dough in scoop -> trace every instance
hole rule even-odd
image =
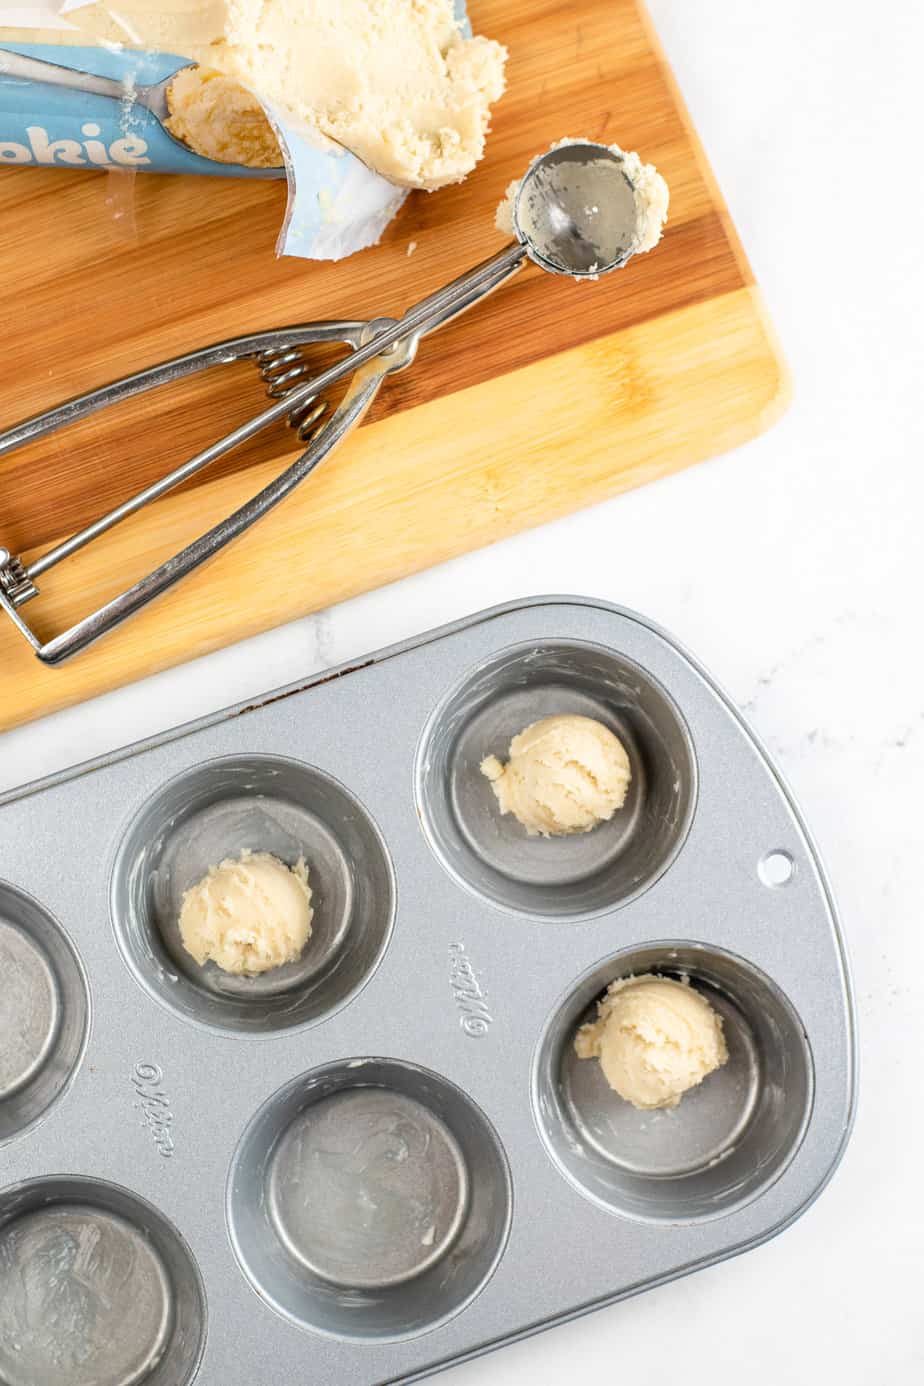
[[[171,134],[201,156],[218,161],[252,167],[280,167],[283,163],[283,156],[277,139],[262,106],[254,95],[234,80],[220,73],[197,67],[187,67],[180,70],[168,88],[167,97],[170,115],[163,124]]]
[[[727,1061],[728,1055],[721,1019],[704,996],[684,981],[649,974],[614,981],[598,1005],[598,1020],[581,1026],[575,1038],[574,1049],[580,1059],[598,1058],[607,1082],[621,1097],[639,1109],[672,1108],[678,1104],[683,1094]]]
[[[624,802],[632,775],[626,750],[609,728],[592,718],[579,715],[553,715],[531,724],[511,740],[507,765],[491,754],[481,762],[480,771],[490,780],[502,814],[512,813],[531,835],[563,835],[587,832],[611,817]]]
[[[237,858],[226,858],[184,894],[179,922],[183,945],[200,966],[209,960],[228,973],[254,976],[298,959],[310,935],[313,915],[307,867],[301,855],[292,869],[271,854],[244,849]]]

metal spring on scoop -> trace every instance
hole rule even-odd
[[[256,360],[261,377],[266,385],[266,395],[272,399],[281,399],[295,389],[312,370],[304,355],[302,348],[296,345],[267,349],[257,353]],[[299,441],[309,442],[317,430],[316,426],[329,407],[326,402],[311,396],[294,408],[288,416],[288,426],[295,430]]]

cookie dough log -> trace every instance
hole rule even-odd
[[[179,923],[183,945],[200,966],[210,960],[223,970],[238,975],[255,976],[298,959],[310,935],[313,913],[307,867],[301,856],[292,869],[269,853],[244,850],[235,858],[227,858],[211,868],[206,876],[184,893]]]
[[[237,0],[228,6],[222,41],[217,45],[215,66],[236,77],[261,96],[296,128],[317,130],[349,149],[383,177],[403,186],[433,189],[462,180],[483,156],[491,106],[503,93],[506,49],[487,38],[462,36],[450,0],[260,0]]]
[[[610,818],[624,803],[632,775],[626,750],[610,729],[595,719],[579,715],[553,715],[531,724],[511,740],[507,764],[491,754],[481,762],[480,771],[490,780],[502,814],[512,813],[531,835],[555,836],[587,832]]]
[[[503,94],[506,49],[488,38],[463,36],[451,0],[117,0],[102,0],[69,12],[68,19],[102,39],[120,41],[177,54],[232,79],[259,97],[284,125],[309,137],[332,140],[356,154],[368,167],[398,185],[432,190],[463,179],[483,156],[492,105]]]
[[[573,1044],[579,1059],[598,1059],[609,1086],[635,1107],[643,1110],[676,1107],[684,1093],[696,1086],[728,1060],[722,1020],[703,995],[686,982],[649,974],[614,981],[598,1005],[598,1019],[579,1028]]]

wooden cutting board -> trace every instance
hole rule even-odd
[[[3,426],[111,378],[221,337],[313,318],[392,315],[501,246],[492,216],[506,186],[536,153],[564,135],[619,142],[656,164],[671,185],[671,217],[662,245],[596,285],[577,285],[531,268],[481,307],[423,345],[414,367],[387,384],[371,418],[311,480],[226,553],[107,639],[55,671],[40,665],[12,624],[0,618],[0,729],[39,716],[698,462],[754,436],[778,416],[786,400],[786,378],[753,278],[646,16],[635,0],[472,0],[474,25],[509,46],[508,92],[498,107],[486,159],[463,186],[412,196],[377,247],[336,265],[273,259],[285,188],[259,181],[138,176],[130,199],[123,175],[8,168],[0,172],[0,311],[7,353],[0,416]],[[261,386],[252,365],[239,365],[127,405],[0,460],[0,541],[16,553],[46,546],[104,511],[261,407]],[[261,487],[293,453],[292,436],[281,426],[48,574],[27,614],[43,636],[59,631],[133,581]]]

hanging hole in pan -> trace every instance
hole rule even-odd
[[[790,853],[782,849],[775,849],[765,854],[758,864],[758,875],[765,887],[778,888],[790,883],[795,873],[795,862]]]

